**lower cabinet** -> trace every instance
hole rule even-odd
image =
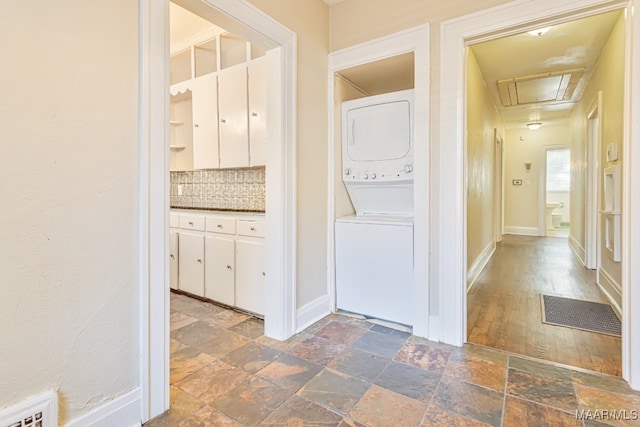
[[[231,306],[235,305],[235,240],[226,237],[206,236],[205,239],[205,297]]]
[[[254,241],[236,240],[236,306],[249,311],[264,314],[265,289],[264,285],[265,275],[265,247],[264,242]]]
[[[204,235],[179,231],[179,250],[178,275],[178,289],[195,295],[204,297],[204,275],[205,271],[204,266]]]
[[[259,219],[228,215],[196,214],[190,212],[180,215],[178,226],[170,230],[170,287],[176,289],[261,315],[264,315],[265,287],[265,262],[264,221]]]
[[[178,289],[178,249],[179,251],[178,241],[179,235],[177,231],[170,231],[170,257],[169,261],[170,267],[170,289]]]

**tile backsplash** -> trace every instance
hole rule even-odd
[[[201,170],[170,173],[170,206],[178,208],[194,208],[265,212],[265,167],[257,168],[213,170]],[[177,195],[181,186],[181,195]]]

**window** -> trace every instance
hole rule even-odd
[[[555,149],[547,151],[547,191],[570,191],[570,149]]]

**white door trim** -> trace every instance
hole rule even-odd
[[[499,243],[503,240],[504,228],[504,145],[504,141],[502,136],[496,127],[494,130],[494,140],[495,160],[494,167],[494,221],[495,243]]]
[[[168,271],[169,189],[169,121],[168,78],[169,28],[169,1],[140,0],[140,93],[139,156],[140,328],[140,378],[142,393],[141,418],[145,421],[160,414],[169,408],[169,277]],[[267,158],[266,189],[266,244],[269,249],[266,256],[266,289],[265,334],[276,339],[285,339],[295,333],[296,303],[296,145],[297,35],[245,0],[205,0],[210,9],[225,17],[227,23],[246,28],[248,36],[256,36],[256,43],[268,49],[268,132],[269,148]]]
[[[334,228],[336,215],[335,204],[334,178],[335,174],[334,149],[334,76],[337,71],[363,64],[409,52],[414,52],[414,94],[415,98],[414,151],[414,289],[412,297],[414,301],[413,334],[427,338],[429,331],[429,189],[430,135],[429,116],[429,66],[430,26],[426,24],[334,52],[329,55],[328,86],[329,123],[328,152],[328,233],[327,237],[328,281],[328,291],[334,312],[336,295],[335,280],[335,247]]]
[[[441,115],[439,145],[440,159],[439,163],[440,187],[440,211],[438,240],[436,250],[440,273],[439,280],[442,341],[459,346],[466,342],[466,297],[465,292],[466,252],[466,219],[464,178],[465,170],[464,118],[465,104],[465,51],[469,43],[505,36],[551,23],[557,23],[623,7],[627,16],[627,65],[625,99],[625,131],[623,143],[624,206],[628,207],[623,218],[623,337],[623,376],[636,390],[640,388],[640,314],[631,308],[640,306],[640,287],[631,285],[640,283],[640,192],[637,185],[632,189],[632,183],[640,182],[640,169],[630,166],[640,164],[640,133],[632,124],[640,122],[640,85],[633,82],[640,82],[640,13],[632,13],[635,0],[625,1],[593,0],[571,0],[560,2],[553,0],[520,0],[444,22],[441,26],[441,71],[440,75]]]
[[[585,182],[585,240],[584,244],[585,252],[585,267],[589,269],[598,269],[600,265],[598,246],[598,225],[600,216],[599,211],[599,185],[600,179],[599,169],[600,147],[602,135],[602,123],[601,119],[602,111],[602,91],[598,91],[597,95],[590,105],[586,113],[587,125],[585,156],[586,171]],[[597,121],[597,125],[592,139],[589,139],[589,128],[594,117]]]

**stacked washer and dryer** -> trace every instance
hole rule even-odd
[[[342,152],[343,180],[356,214],[337,218],[335,226],[336,240],[336,306],[340,310],[411,326],[413,322],[413,150],[414,95],[413,90],[406,90],[347,101],[342,104]]]

